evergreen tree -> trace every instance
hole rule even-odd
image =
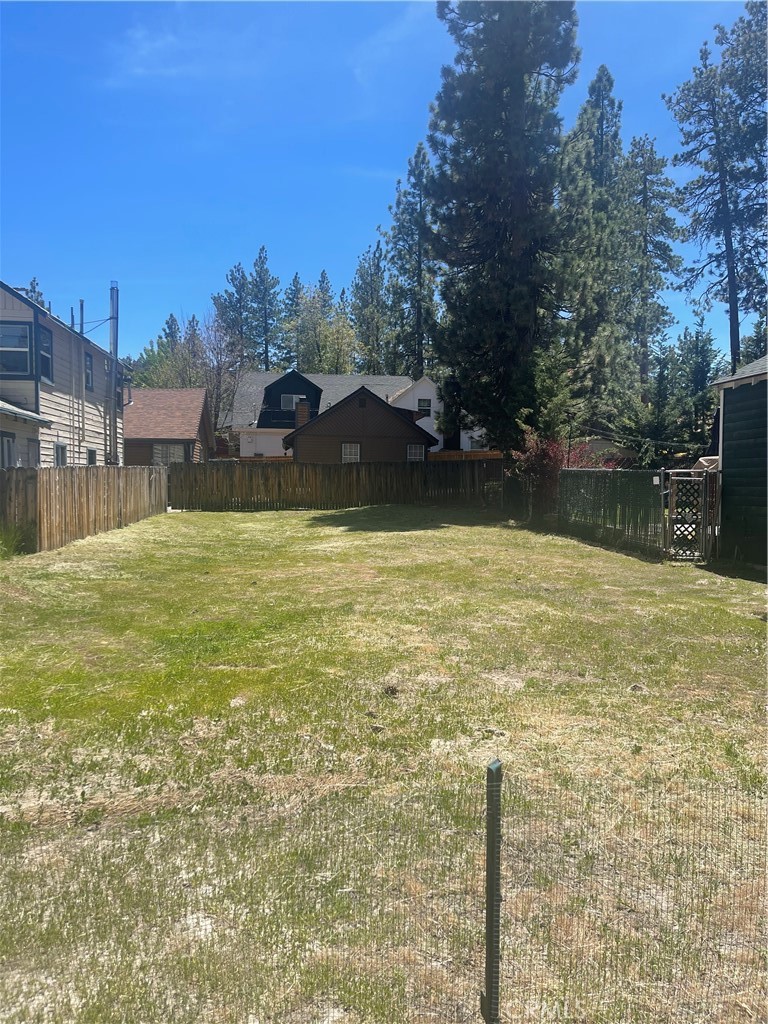
[[[348,374],[354,371],[354,358],[355,336],[346,295],[346,291],[342,289],[326,334],[324,343],[323,372],[339,374]]]
[[[647,401],[646,390],[650,373],[650,354],[652,342],[659,340],[673,321],[669,311],[659,294],[680,270],[681,259],[673,252],[672,243],[680,234],[670,211],[675,205],[675,191],[673,183],[665,174],[667,161],[656,154],[654,142],[647,136],[632,139],[629,153],[622,163],[617,186],[624,213],[623,219],[624,236],[628,252],[626,267],[629,289],[629,320],[636,358],[643,401]]]
[[[181,325],[175,315],[170,314],[157,338],[149,343],[131,364],[131,376],[134,384],[139,387],[166,388],[187,388],[203,386],[205,382],[206,364],[206,354],[200,326],[195,315]]]
[[[314,373],[337,372],[328,367],[337,364],[336,356],[330,351],[333,347],[332,336],[335,307],[328,310],[326,296],[317,285],[304,288],[299,299],[299,311],[296,330],[298,348],[297,355],[297,369],[303,373]]]
[[[699,317],[693,332],[687,326],[677,342],[678,429],[677,436],[690,444],[706,446],[709,439],[712,420],[719,397],[711,385],[718,376],[727,371],[727,365],[720,352],[716,349],[711,331],[705,330],[703,317]]]
[[[317,290],[322,314],[329,324],[333,318],[335,310],[335,299],[332,287],[327,272],[323,269],[320,275],[317,286]]]
[[[381,243],[377,242],[375,246],[370,246],[359,259],[351,290],[350,313],[355,332],[356,348],[356,364],[359,372],[366,374],[397,373],[401,362],[392,348],[392,337],[389,327],[389,309],[387,299],[385,262]]]
[[[257,338],[251,283],[242,265],[239,263],[226,274],[226,279],[231,288],[219,293],[211,295],[219,328],[224,333],[228,344],[230,370],[234,376],[238,382],[243,372],[252,366],[252,353],[256,350]]]
[[[730,33],[720,27],[716,38],[723,51],[720,68],[711,62],[711,49],[705,44],[700,51],[700,64],[693,69],[693,77],[665,99],[681,131],[683,151],[675,156],[674,164],[693,168],[700,173],[681,188],[681,208],[688,218],[684,237],[707,248],[702,257],[685,270],[685,286],[689,291],[700,290],[699,301],[705,309],[718,300],[728,305],[731,367],[734,371],[740,360],[740,318],[744,313],[759,312],[764,301],[766,248],[765,219],[765,113],[766,7],[760,3],[747,4],[747,17],[739,20]]]
[[[766,355],[766,316],[764,312],[757,320],[751,335],[746,336],[742,341],[741,350],[741,364],[746,364]]]
[[[442,360],[453,372],[461,391],[461,406],[487,432],[490,441],[507,450],[520,444],[522,418],[536,418],[534,353],[548,342],[552,331],[554,276],[551,256],[555,243],[554,202],[560,122],[555,110],[561,89],[575,78],[575,14],[572,2],[532,3],[464,2],[438,4],[438,14],[458,46],[454,67],[445,67],[430,122],[429,143],[435,158],[435,174],[428,187],[435,221],[434,252],[445,268],[441,289],[447,316],[440,342]]]
[[[281,346],[285,356],[286,366],[302,369],[299,363],[301,311],[304,294],[304,287],[297,272],[284,292],[281,310],[280,330],[281,334]]]
[[[287,354],[281,343],[279,327],[280,316],[279,279],[270,273],[266,247],[262,246],[255,261],[250,280],[251,298],[254,326],[253,330],[255,350],[250,353],[254,362],[266,372],[276,368],[284,368],[287,364]]]
[[[431,361],[436,324],[435,304],[436,266],[431,254],[431,228],[428,215],[427,187],[431,173],[427,152],[423,144],[419,143],[413,157],[409,159],[406,186],[397,181],[395,204],[389,207],[393,221],[390,230],[384,235],[386,243],[386,258],[390,271],[390,301],[396,317],[396,332],[395,348],[403,352],[408,371],[417,380],[425,373],[425,364]]]
[[[614,425],[627,400],[627,392],[635,390],[629,327],[630,266],[628,258],[627,205],[618,186],[623,159],[620,134],[622,105],[613,95],[614,79],[605,65],[599,67],[573,129],[565,139],[559,209],[562,232],[560,255],[564,306],[569,315],[565,328],[568,356],[574,368],[570,389],[582,424],[596,428]]]
[[[652,345],[651,352],[649,384],[649,399],[643,410],[643,417],[639,432],[641,441],[639,446],[642,452],[643,441],[650,441],[658,445],[668,444],[674,440],[678,425],[678,399],[679,391],[678,382],[679,362],[674,348],[664,339]]]

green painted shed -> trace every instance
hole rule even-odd
[[[720,465],[722,482],[719,551],[719,557],[765,566],[768,534],[768,358],[764,356],[736,370],[735,374],[714,381],[720,392]]]

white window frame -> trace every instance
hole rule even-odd
[[[65,467],[68,465],[67,456],[67,444],[59,442],[54,443],[54,465],[57,467]]]
[[[488,446],[486,440],[482,437],[470,437],[470,451],[488,451]]]
[[[425,414],[431,415],[432,411],[432,402],[431,398],[419,398],[417,401],[417,411],[427,413]]]
[[[30,324],[9,322],[0,325],[0,372],[8,376],[30,376],[31,371],[30,358],[30,343],[31,337]],[[22,352],[26,353],[26,367],[22,369],[11,369],[3,368],[3,355],[6,351],[18,356]],[[26,345],[15,345],[7,344],[3,336],[4,329],[10,329],[19,330],[19,341],[23,330],[26,334]]]
[[[97,449],[93,448],[86,448],[86,464],[89,466],[97,466]]]
[[[409,462],[421,462],[425,461],[425,454],[426,452],[425,445],[421,444],[408,444],[407,447],[406,460]]]
[[[361,446],[360,443],[342,443],[341,448],[341,463],[360,463]]]
[[[281,397],[281,411],[294,411],[300,401],[305,400],[305,396],[292,394],[283,394]]]

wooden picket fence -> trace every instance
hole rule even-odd
[[[173,508],[206,511],[242,511],[308,509],[339,509],[384,504],[432,504],[480,502],[485,498],[485,485],[493,480],[500,480],[501,462],[493,461],[486,464],[477,460],[468,462],[368,463],[333,465],[286,463],[238,463],[172,464],[169,468],[169,500]]]
[[[138,467],[93,466],[34,469],[16,468],[0,471],[0,525],[15,530],[24,550],[31,551],[53,550],[75,540],[129,525],[147,517],[166,512],[168,504],[168,479],[165,467]]]

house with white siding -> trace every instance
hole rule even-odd
[[[48,466],[121,464],[123,460],[123,369],[118,359],[15,288],[0,281],[0,468]],[[115,315],[117,288],[113,287]]]
[[[295,369],[280,373],[245,373],[235,395],[231,429],[239,438],[240,459],[254,459],[284,455],[283,438],[308,420],[320,415],[363,387],[396,408],[410,412],[421,428],[438,438],[437,450],[487,450],[487,445],[481,431],[460,431],[452,438],[445,438],[436,427],[443,409],[435,383],[425,376],[416,382],[409,376],[301,373]]]

